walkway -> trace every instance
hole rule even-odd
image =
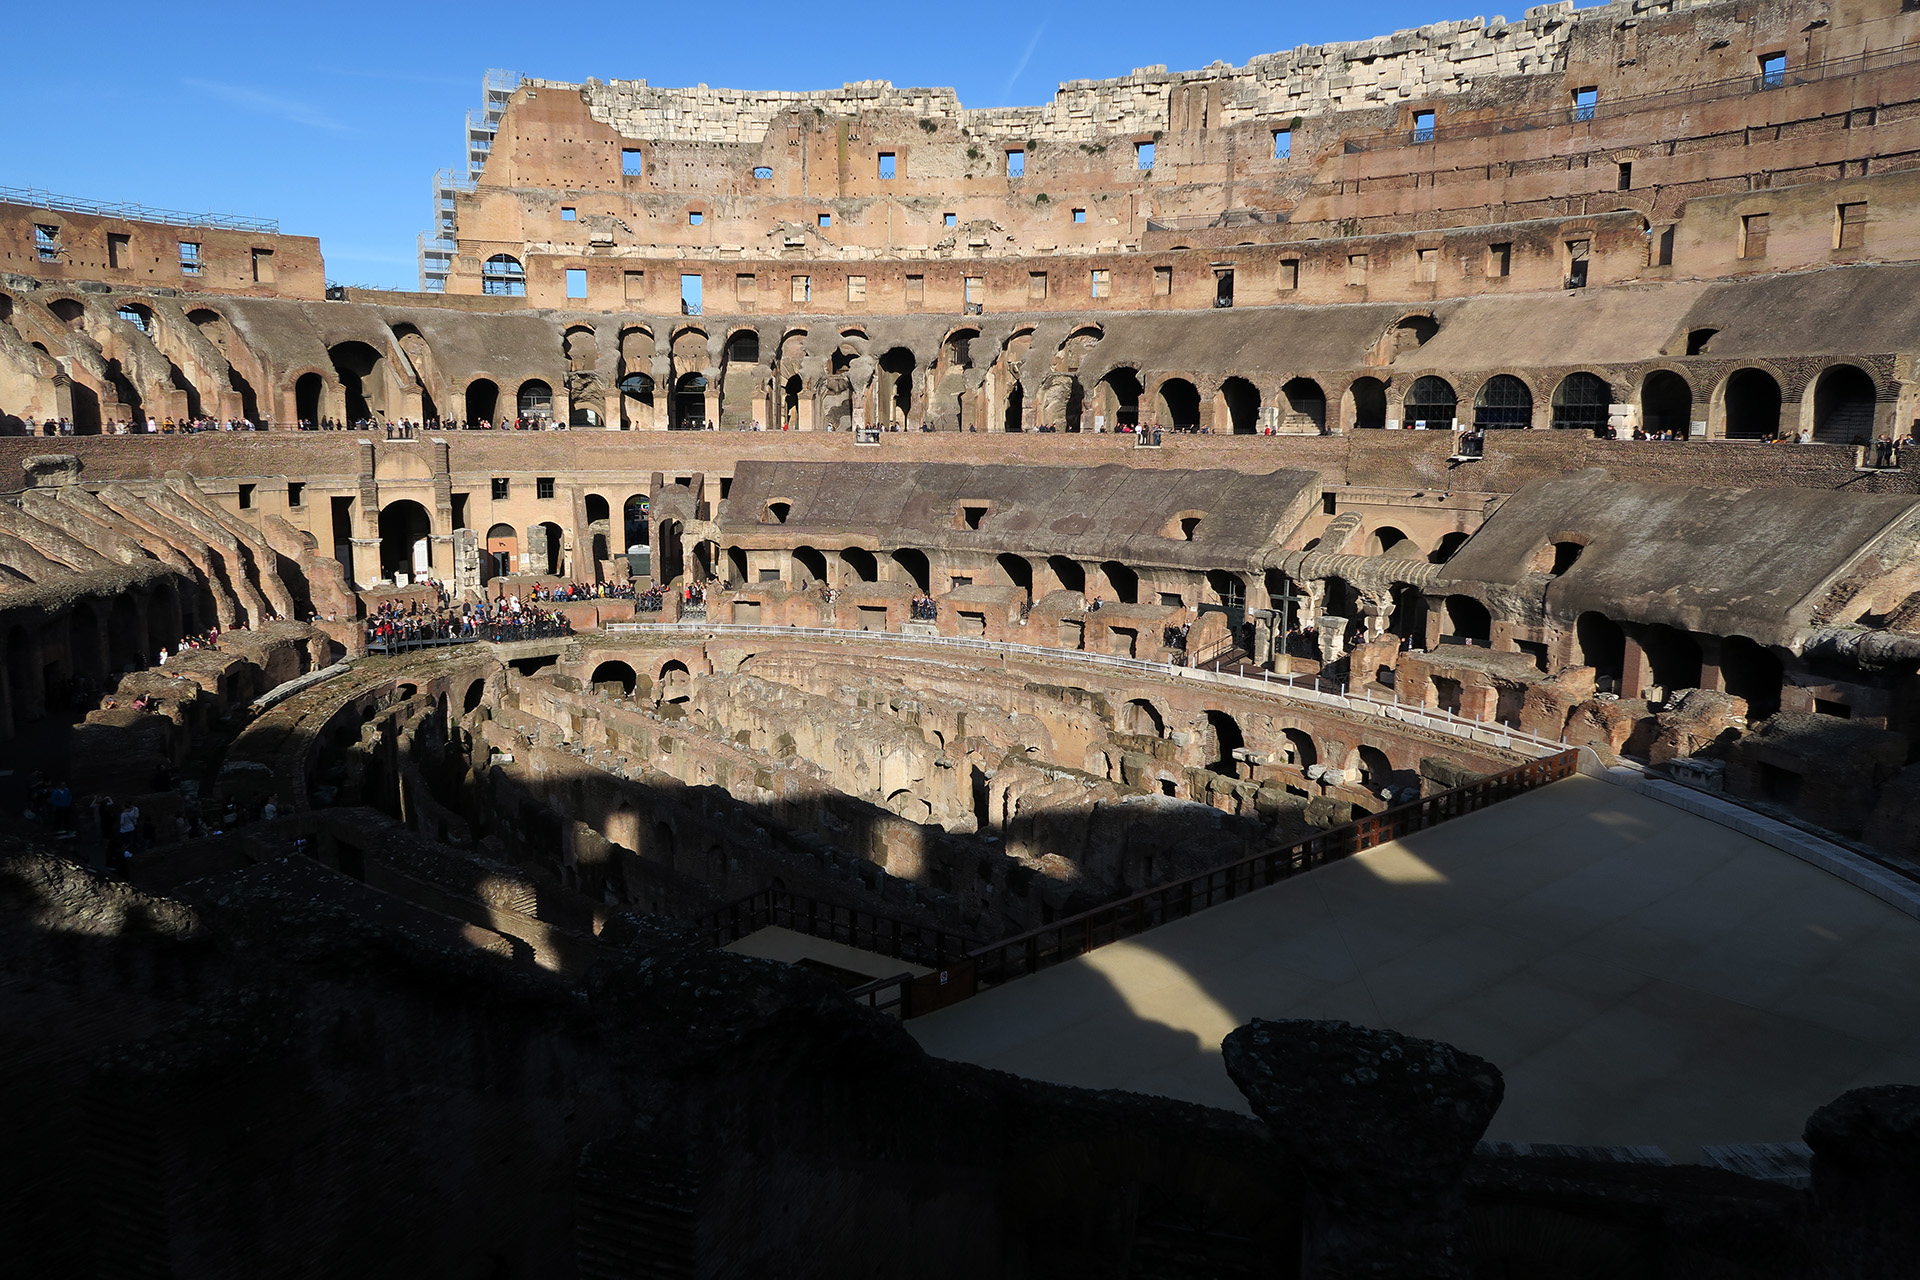
[[[1694,1161],[1702,1144],[1796,1141],[1810,1111],[1857,1084],[1920,1080],[1920,922],[1834,877],[1744,835],[1597,778],[1576,777],[1019,980],[905,1025],[930,1053],[1059,1083],[1160,1094],[1246,1112],[1217,1052],[1225,1033],[1254,1017],[1333,1017],[1448,1041],[1492,1060],[1506,1073],[1507,1097],[1487,1136],[1494,1139],[1588,1145],[1661,1145],[1675,1160]]]

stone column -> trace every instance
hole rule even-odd
[[[1467,1161],[1504,1095],[1504,1081],[1495,1066],[1449,1045],[1336,1021],[1255,1021],[1230,1033],[1221,1045],[1228,1073],[1272,1132],[1278,1147],[1302,1172],[1308,1189],[1301,1272],[1303,1280],[1357,1280],[1361,1277],[1392,1277],[1396,1280],[1465,1280],[1471,1273],[1463,1182]]]
[[[1633,635],[1626,635],[1624,642],[1623,666],[1619,696],[1623,699],[1637,699],[1642,697],[1652,681],[1650,664],[1640,643]]]
[[[354,538],[350,540],[352,551],[352,575],[356,589],[365,589],[381,578],[379,561],[380,539],[375,538]]]

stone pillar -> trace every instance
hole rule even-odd
[[[1651,684],[1651,668],[1643,648],[1634,636],[1627,635],[1624,642],[1623,668],[1619,696],[1629,700],[1643,697],[1645,691]]]
[[[1817,1255],[1823,1264],[1822,1275],[1838,1280],[1891,1280],[1912,1275],[1916,1259],[1920,1257],[1920,1085],[1880,1085],[1853,1090],[1816,1111],[1807,1122],[1804,1137],[1814,1154],[1811,1168]]]
[[[1467,1161],[1504,1095],[1504,1081],[1495,1066],[1449,1045],[1336,1021],[1255,1021],[1228,1034],[1221,1048],[1228,1073],[1274,1136],[1277,1147],[1302,1171],[1308,1189],[1301,1272],[1303,1280],[1391,1276],[1396,1280],[1465,1280],[1471,1273],[1463,1182]]]
[[[352,576],[356,589],[366,589],[381,578],[379,559],[380,539],[376,538],[354,538],[350,540],[352,551]]]
[[[1345,634],[1349,619],[1343,616],[1327,614],[1319,617],[1317,623],[1317,638],[1323,665],[1331,665],[1346,655]]]

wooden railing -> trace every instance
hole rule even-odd
[[[775,926],[937,970],[964,959],[980,945],[975,940],[940,929],[818,899],[783,889],[765,889],[719,909],[696,922],[708,946],[721,947],[765,928]]]
[[[1408,804],[1393,807],[1285,846],[1269,849],[1226,867],[1150,889],[1011,938],[979,946],[958,962],[934,967],[937,972],[917,977],[905,974],[864,985],[850,993],[863,1002],[903,1017],[919,1016],[989,988],[1067,961],[1091,950],[1142,933],[1319,867],[1476,811],[1575,774],[1578,751],[1564,751]]]

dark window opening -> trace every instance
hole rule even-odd
[[[239,485],[237,499],[239,508],[243,510],[251,509],[253,505],[253,498],[256,485],[251,483],[243,483]]]
[[[555,479],[551,477],[537,477],[536,482],[536,498],[541,499],[552,499],[555,495]]]
[[[1618,169],[1617,189],[1624,191],[1632,188],[1632,175],[1633,167],[1631,162],[1619,162]]]
[[[510,482],[508,478],[495,477],[491,479],[491,496],[493,500],[504,500],[508,498]]]
[[[304,494],[304,482],[297,482],[289,481],[288,486],[288,505],[293,508],[299,508],[303,506]]]

